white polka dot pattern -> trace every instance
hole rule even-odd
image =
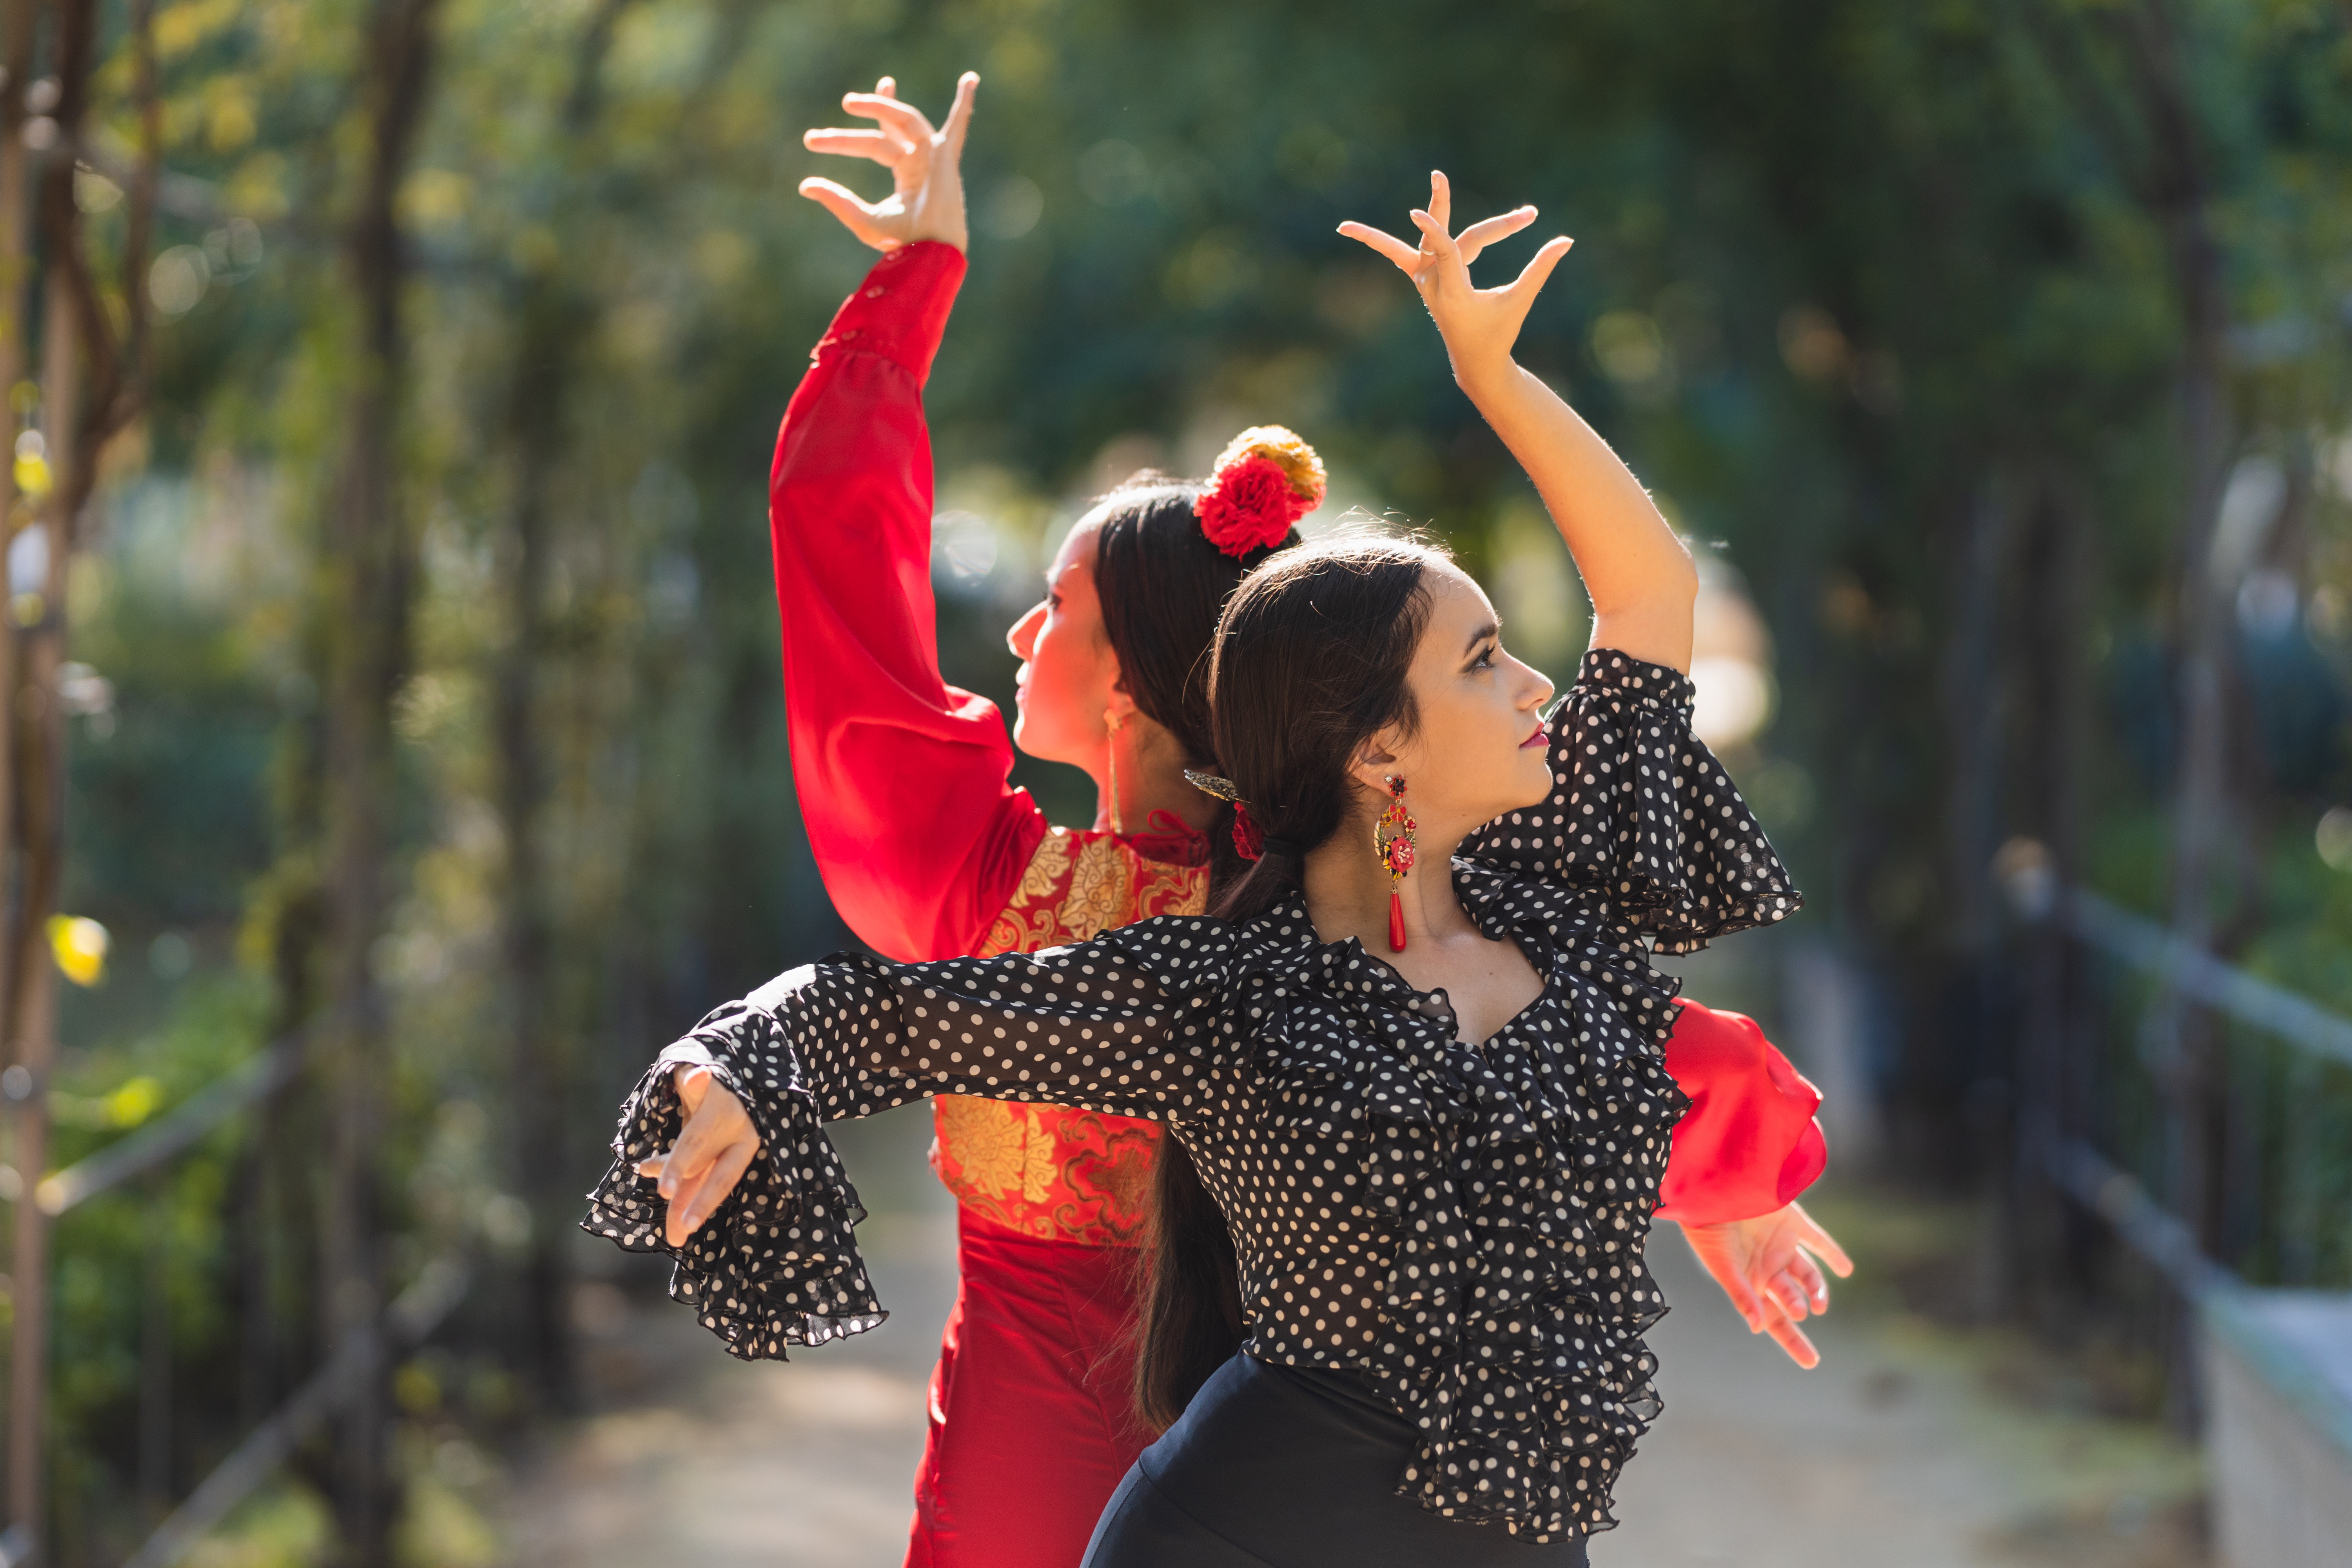
[[[851,954],[791,973],[707,1017],[691,1034],[752,1111],[767,1148],[730,1200],[680,1253],[674,1288],[740,1356],[770,1356],[881,1321],[848,1231],[861,1213],[819,1124],[945,1091],[1059,1103],[1164,1120],[1191,1153],[1236,1237],[1249,1354],[1275,1363],[1349,1367],[1368,1376],[1422,1434],[1399,1489],[1442,1515],[1498,1523],[1538,1542],[1608,1528],[1613,1481],[1659,1406],[1643,1332],[1664,1310],[1642,1256],[1683,1096],[1663,1067],[1676,983],[1649,967],[1643,929],[1685,943],[1785,912],[1796,900],[1769,847],[1687,728],[1687,684],[1669,671],[1605,655],[1555,718],[1554,765],[1572,763],[1552,811],[1491,826],[1451,868],[1465,907],[1492,939],[1516,941],[1547,982],[1540,997],[1484,1044],[1464,1044],[1444,992],[1420,994],[1355,941],[1321,945],[1297,896],[1246,923],[1161,916],[1069,948],[906,967]],[[662,1072],[633,1096],[588,1227],[635,1250],[660,1247],[661,1200],[633,1165],[675,1135],[677,1105]]]

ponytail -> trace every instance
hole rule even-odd
[[[1237,1259],[1223,1214],[1204,1186],[1190,1154],[1171,1137],[1162,1137],[1156,1163],[1154,1198],[1141,1258],[1144,1270],[1133,1399],[1139,1415],[1157,1432],[1172,1425],[1209,1377],[1240,1349],[1243,1329]]]

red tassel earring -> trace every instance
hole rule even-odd
[[[1406,784],[1401,777],[1391,775],[1387,781],[1392,799],[1374,826],[1373,839],[1376,853],[1391,878],[1389,931],[1390,950],[1400,953],[1406,950],[1407,942],[1401,893],[1401,882],[1415,863],[1415,831],[1417,825],[1402,805]]]

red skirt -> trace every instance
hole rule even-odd
[[[917,1479],[907,1568],[1078,1568],[1098,1518],[1135,1458],[1152,1437],[1132,1412],[1134,1250],[1032,1238],[967,1211],[960,1211],[961,1287],[931,1383],[927,1447]]]

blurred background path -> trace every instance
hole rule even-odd
[[[1594,1544],[1595,1568],[1853,1568],[2067,1564],[2071,1568],[2189,1568],[2205,1561],[2187,1500],[2199,1483],[2192,1454],[2147,1427],[2020,1398],[1997,1385],[2034,1376],[2003,1361],[2003,1348],[1904,1312],[1884,1277],[1846,1291],[1819,1333],[1825,1366],[1808,1375],[1746,1331],[1668,1227],[1653,1256],[1675,1310],[1654,1337],[1668,1408],[1619,1489],[1622,1527]],[[595,1412],[550,1436],[518,1469],[504,1515],[511,1562],[522,1568],[639,1568],[653,1563],[693,1563],[699,1568],[893,1568],[902,1553],[929,1363],[953,1291],[951,1210],[919,1163],[929,1121],[916,1110],[840,1131],[846,1160],[875,1215],[861,1233],[892,1321],[883,1330],[782,1364],[732,1363],[683,1308],[611,1282],[588,1286],[580,1301],[597,1389]],[[1903,1250],[1886,1219],[1860,1209],[1834,1217],[1865,1262]]]

